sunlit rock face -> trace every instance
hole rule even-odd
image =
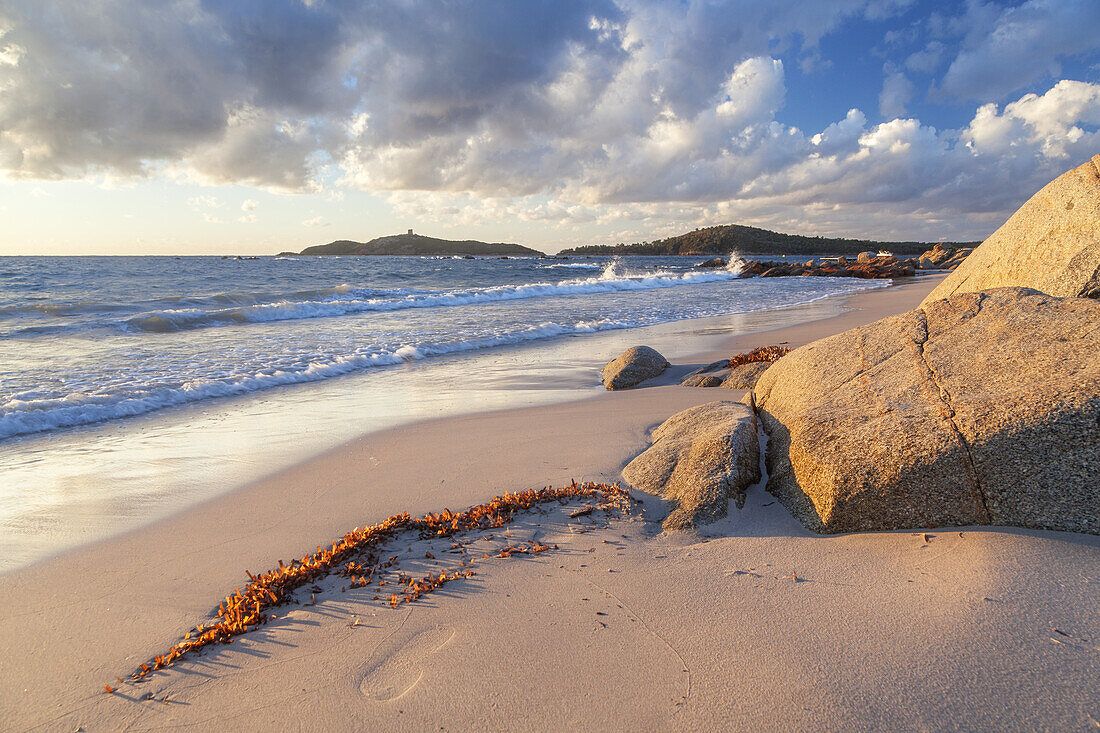
[[[750,406],[739,402],[719,401],[696,406],[675,414],[654,430],[652,446],[633,460],[623,471],[623,476],[632,487],[670,499],[674,506],[662,526],[667,530],[687,530],[715,521],[727,515],[729,500],[734,499],[738,507],[744,506],[746,488],[760,480],[759,451],[756,419]]]
[[[1100,310],[1100,302],[1079,298],[1056,298],[1022,287],[961,294],[803,346],[772,365],[756,384],[757,413],[770,437],[767,454],[768,488],[806,527],[826,533],[962,525],[1003,525],[1100,533]]]
[[[1033,196],[925,298],[923,305],[954,294],[1008,286],[1028,287],[1059,297],[1100,297],[1100,155],[1096,155],[1088,162],[1058,177]]]

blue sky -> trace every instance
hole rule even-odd
[[[796,233],[899,239],[981,239],[1048,180],[1100,152],[1100,1],[922,2],[903,0],[734,1],[578,0],[390,0],[384,3],[343,0],[52,0],[0,0],[0,254],[269,253],[342,238],[362,240],[411,228],[438,236],[521,242],[550,251],[577,244],[648,240],[712,224],[743,223]]]

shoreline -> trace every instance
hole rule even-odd
[[[721,343],[726,332],[754,333],[791,323],[813,322],[844,311],[849,298],[875,290],[825,297],[785,308],[692,319],[445,355],[386,368],[365,370],[290,388],[194,403],[50,434],[19,436],[0,450],[0,467],[12,487],[27,487],[12,492],[0,517],[0,574],[11,572],[80,547],[162,521],[368,434],[425,420],[520,407],[572,402],[592,395],[601,365],[638,339],[654,345],[675,361],[684,357],[684,343],[705,350]]]
[[[584,532],[553,524],[530,529],[563,549],[535,559],[490,564],[477,576],[396,611],[347,597],[319,598],[317,608],[291,608],[284,620],[156,676],[134,691],[168,695],[173,705],[102,694],[102,685],[169,647],[244,577],[392,513],[460,509],[506,491],[586,480],[616,480],[623,465],[648,445],[648,430],[681,408],[718,399],[739,399],[741,391],[676,387],[677,376],[713,356],[786,340],[791,346],[913,307],[935,283],[922,281],[845,297],[853,309],[828,319],[724,339],[719,350],[696,354],[641,389],[598,393],[578,401],[421,421],[364,436],[168,518],[2,576],[0,705],[10,726],[58,729],[147,728],[233,721],[254,727],[305,720],[334,727],[507,727],[525,719],[534,728],[701,726],[722,719],[745,728],[812,727],[1067,727],[1082,726],[1100,691],[1086,640],[1100,638],[1095,571],[1100,565],[1100,538],[1056,532],[969,528],[932,531],[929,543],[909,532],[816,536],[801,527],[757,485],[744,509],[700,534],[659,535],[660,502],[646,496],[642,520]],[[1045,688],[1044,699],[1017,702],[1020,683]],[[616,680],[614,698],[599,693],[608,679]],[[1051,641],[1051,627],[1069,636]]]

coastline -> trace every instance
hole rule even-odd
[[[175,704],[162,705],[102,694],[102,685],[167,647],[253,572],[394,513],[459,509],[503,492],[580,480],[616,481],[623,465],[648,445],[648,430],[682,408],[742,393],[677,387],[677,376],[706,361],[766,343],[799,344],[914,307],[939,279],[923,278],[916,283],[844,297],[848,311],[831,318],[723,339],[719,348],[690,356],[644,389],[594,395],[578,401],[429,420],[371,433],[164,520],[2,576],[0,703],[8,726],[74,730],[240,722],[252,727],[306,720],[335,727],[501,727],[566,728],[692,727],[727,719],[739,727],[1085,727],[1100,689],[1094,675],[1097,601],[1098,537],[1000,528],[932,531],[929,543],[906,532],[812,536],[755,486],[743,511],[697,535],[655,536],[654,516],[577,536],[560,527],[542,528],[564,550],[535,559],[494,564],[472,581],[395,610],[333,597],[290,618],[154,677],[140,691],[169,694]],[[381,673],[415,680],[396,697],[382,701],[365,687]],[[1019,685],[1046,689],[1044,698],[1020,700]],[[659,514],[658,503],[645,496],[647,514]],[[361,629],[347,625],[353,615],[367,620]],[[607,613],[606,626],[596,626],[593,613]],[[614,678],[614,697],[600,684]]]
[[[369,433],[430,419],[497,410],[568,402],[592,396],[602,365],[638,340],[655,346],[674,361],[681,361],[690,352],[720,347],[727,334],[748,333],[825,318],[845,311],[848,294],[776,309],[672,321],[639,328],[617,329],[438,356],[278,389],[182,405],[122,419],[72,428],[52,434],[31,434],[0,442],[0,470],[7,482],[0,494],[0,574],[163,520]]]

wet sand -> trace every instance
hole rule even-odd
[[[818,536],[805,531],[758,485],[743,508],[702,534],[661,535],[662,502],[646,495],[635,516],[606,523],[592,517],[570,518],[565,508],[522,517],[500,537],[471,536],[470,554],[532,539],[559,548],[545,553],[476,561],[477,576],[449,584],[415,603],[392,608],[369,590],[319,593],[313,606],[287,606],[271,624],[109,695],[101,687],[165,650],[196,624],[208,620],[224,595],[247,581],[244,570],[262,571],[391,514],[465,508],[501,493],[580,480],[616,481],[624,464],[648,445],[647,431],[681,408],[717,399],[739,399],[741,392],[675,387],[677,376],[706,361],[763,344],[799,344],[914,307],[937,279],[849,297],[851,311],[835,318],[730,339],[719,352],[703,353],[642,388],[569,403],[420,422],[367,436],[161,522],[0,577],[0,707],[4,729],[131,730],[233,725],[253,729],[688,729],[1094,729],[1100,695],[1100,537],[997,528]],[[403,539],[393,551],[418,572],[423,544]]]

